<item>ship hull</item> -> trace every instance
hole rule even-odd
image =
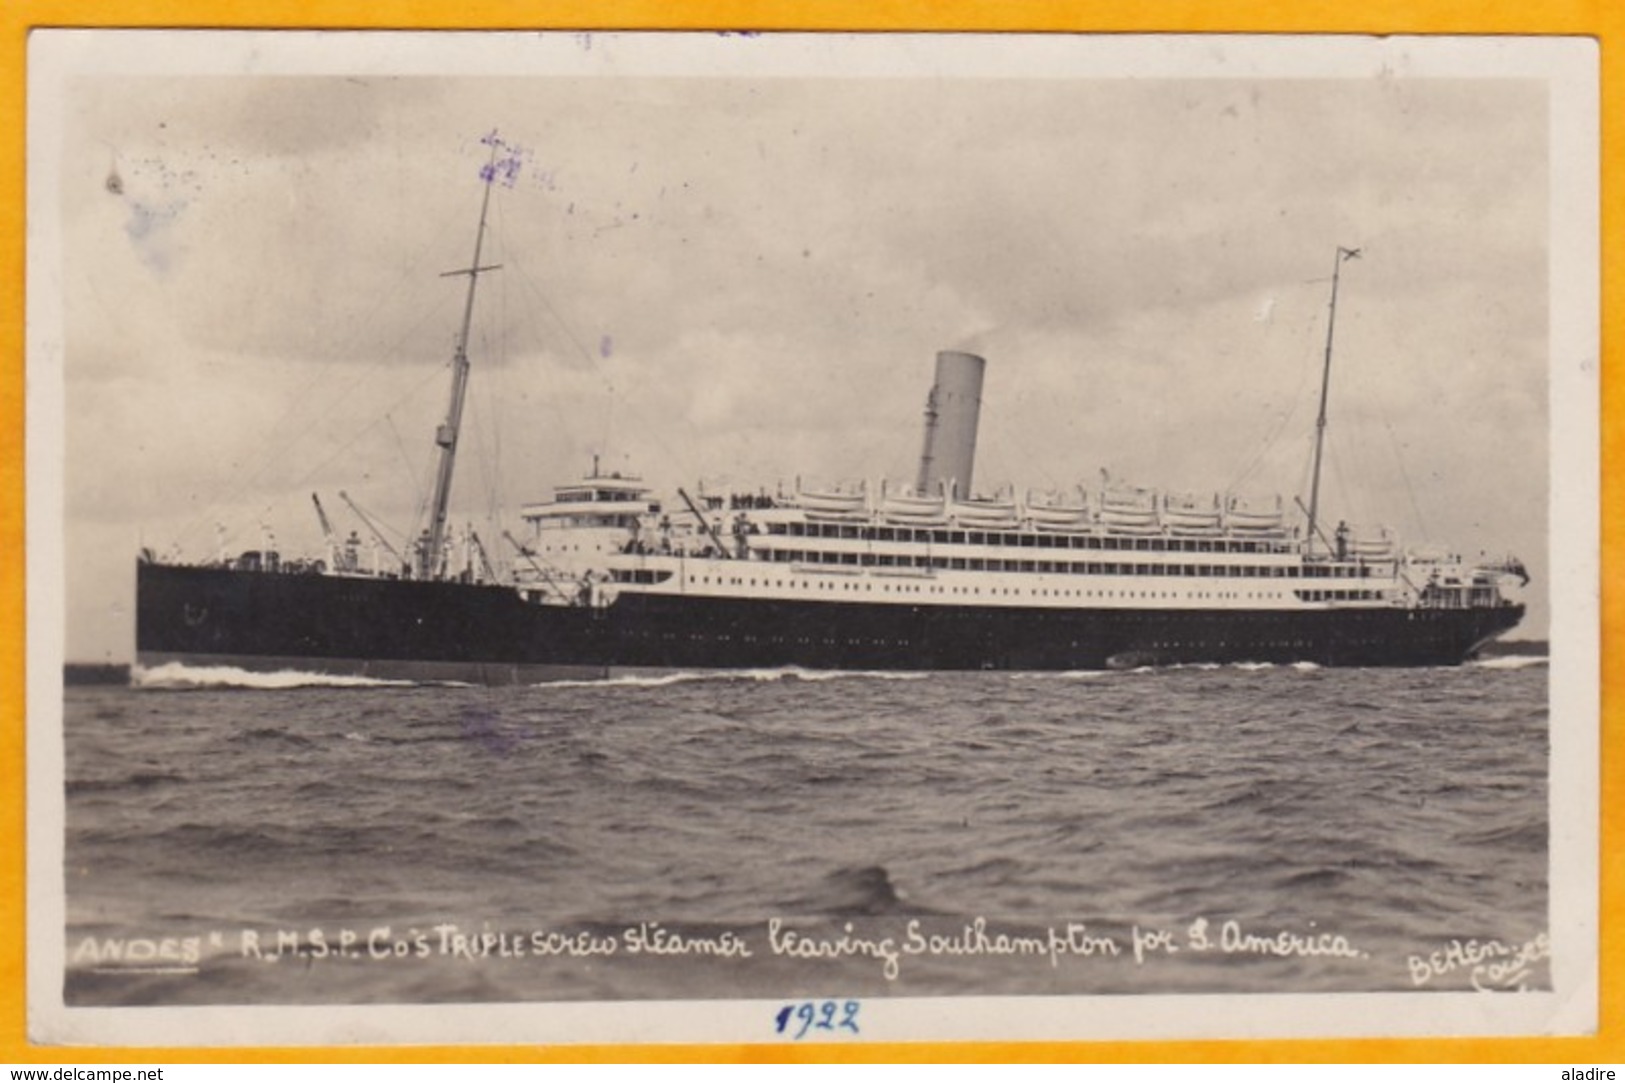
[[[391,679],[463,681],[492,684],[601,677],[623,670],[804,667],[855,670],[1084,670],[1195,663],[1308,662],[1330,666],[1457,665],[1522,618],[1522,605],[1474,609],[1342,608],[1289,611],[1254,609],[1072,609],[825,602],[625,593],[605,608],[534,604],[502,586],[242,571],[145,563],[138,566],[137,659],[140,665],[232,666],[253,671],[293,670]]]

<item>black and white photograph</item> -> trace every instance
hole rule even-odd
[[[498,34],[90,31],[35,34],[29,98],[30,1013],[36,1041],[149,1044],[681,1041],[776,1042],[1587,1033],[1595,1027],[1597,774],[1596,46],[1562,39],[679,33]]]

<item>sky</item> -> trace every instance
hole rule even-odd
[[[806,479],[913,478],[936,350],[967,349],[988,358],[976,472],[979,488],[1097,486],[1101,477],[1177,491],[1305,494],[1334,260],[1339,245],[1362,250],[1341,268],[1322,504],[1326,518],[1391,527],[1406,540],[1523,557],[1535,577],[1522,636],[1546,635],[1550,206],[1548,89],[1540,79],[1370,75],[1314,78],[1222,68],[1224,77],[1025,73],[964,75],[900,48],[894,73],[730,72],[730,59],[762,45],[720,38],[702,75],[641,74],[605,60],[527,75],[391,76],[375,58],[352,74],[80,75],[64,84],[57,186],[65,423],[63,438],[68,658],[122,661],[132,657],[134,557],[141,546],[194,559],[263,546],[267,529],[285,553],[321,554],[313,491],[341,531],[360,526],[339,491],[402,534],[420,522],[467,279],[441,276],[470,261],[490,132],[519,166],[493,193],[490,220],[470,347],[473,373],[451,518],[474,523],[493,551],[521,508],[600,462],[657,484],[768,487]]]

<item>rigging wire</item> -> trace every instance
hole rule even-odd
[[[1055,455],[1045,456],[1035,456],[1026,441],[1021,438],[1025,427],[1017,425],[1006,430],[1003,434],[1005,442],[1013,446],[1019,458],[1024,462],[1030,464],[1037,464],[1037,482],[1050,489],[1059,489],[1062,485],[1051,465],[1056,461]],[[986,405],[985,395],[982,406]]]
[[[429,372],[389,406],[380,418],[355,431],[351,438],[311,468],[294,483],[294,487],[303,487],[309,480],[347,452],[386,421],[393,425],[391,416],[394,411],[419,394],[432,381],[439,381],[442,372],[435,370]]]
[[[1301,464],[1298,483],[1294,491],[1299,503],[1303,503],[1301,494],[1307,493],[1310,489],[1313,470],[1313,452],[1315,436],[1312,424],[1303,433],[1300,438],[1303,442],[1305,451],[1301,456]],[[1305,509],[1299,508],[1304,517],[1307,524],[1307,513]]]
[[[328,380],[329,374],[324,365],[299,386],[283,411],[272,424],[264,441],[265,456],[245,477],[240,472],[222,481],[201,505],[198,515],[180,531],[180,541],[189,537],[204,520],[211,518],[222,503],[235,502],[249,486],[258,482],[268,469],[286,463],[286,447],[307,435],[316,424],[349,396],[370,375],[363,366],[337,393],[326,394],[324,408],[296,434],[279,438],[282,427],[302,413],[306,400]],[[342,357],[355,356],[357,342],[375,343],[375,336],[369,335],[379,314],[389,300],[400,295],[402,282],[414,281],[412,264],[398,264],[394,276],[375,295],[373,302],[353,323],[355,330],[350,340],[336,353]],[[402,333],[388,349],[391,354],[418,329],[434,312],[429,306],[420,306],[418,319]]]
[[[504,480],[505,453],[503,448],[504,426],[500,405],[504,398],[500,393],[499,382],[508,380],[508,364],[511,360],[510,323],[508,278],[501,278],[497,298],[499,312],[498,331],[499,340],[495,355],[502,363],[487,365],[492,376],[485,383],[488,411],[491,417],[492,449],[489,457],[490,479],[486,525],[493,532],[499,529],[507,495]],[[506,243],[506,229],[499,224],[505,222],[505,200],[497,203],[498,228],[493,239],[498,256],[504,263],[513,257]]]
[[[407,475],[416,499],[421,501],[425,498],[423,485],[412,463],[411,459],[392,414],[386,414],[390,429],[395,438],[397,447],[400,452],[402,462],[406,469]]]
[[[501,467],[500,428],[502,414],[497,405],[498,385],[507,356],[507,292],[505,280],[497,279],[494,299],[489,288],[486,293],[487,303],[482,310],[483,318],[477,331],[480,348],[474,355],[482,358],[481,371],[483,376],[470,400],[470,420],[479,484],[473,506],[478,507],[483,504],[489,521],[498,502],[499,472]],[[505,201],[497,201],[493,207],[493,226],[491,239],[492,261],[499,266],[506,266],[508,253],[501,241],[506,232],[503,226]],[[495,307],[494,322],[490,314]],[[495,327],[493,344],[492,322]]]
[[[301,415],[314,392],[330,383],[330,366],[323,365],[298,387],[270,428],[262,458],[248,470],[234,470],[201,504],[194,518],[178,533],[177,547],[210,520],[216,519],[221,505],[237,503],[250,488],[263,488],[273,470],[286,470],[310,437],[363,383],[377,379],[377,365],[357,365],[348,381],[323,396],[323,405],[292,433],[286,432],[289,422]],[[292,485],[298,489],[374,431],[381,421],[387,421],[402,456],[420,504],[426,506],[421,485],[391,414],[422,391],[425,384],[443,377],[444,366],[432,370],[386,409],[382,417],[353,432],[351,438],[306,469]],[[389,299],[400,296],[402,282],[421,282],[417,263],[403,262],[366,311],[354,320],[352,342],[366,341],[366,352],[376,351],[377,335],[369,335]],[[416,316],[380,353],[386,358],[398,355],[404,342],[421,337],[423,327],[443,314],[452,297],[437,295],[430,303],[413,305]],[[349,357],[361,352],[352,345],[338,350],[338,356]],[[262,511],[262,517],[275,509],[274,503]]]
[[[1231,481],[1225,491],[1234,493],[1262,467],[1275,448],[1305,400],[1305,392],[1309,385],[1311,373],[1316,366],[1301,363],[1298,367],[1298,379],[1286,406],[1277,417],[1273,426],[1242,469]],[[1301,327],[1302,341],[1298,353],[1307,354],[1316,340],[1320,319],[1319,313],[1312,313],[1303,320]]]
[[[1334,507],[1341,503],[1342,515],[1324,515],[1323,519],[1330,523],[1334,518],[1343,523],[1366,524],[1371,522],[1365,493],[1351,484],[1344,469],[1344,463],[1350,458],[1346,455],[1344,440],[1347,434],[1346,427],[1339,430],[1329,430],[1327,436],[1328,452],[1326,456],[1340,499],[1336,500],[1330,499],[1330,489],[1323,496],[1323,504],[1328,507]]]
[[[491,417],[491,435],[492,449],[489,457],[490,481],[487,504],[487,525],[492,528],[500,521],[506,495],[503,472],[505,464],[503,414],[499,407],[502,400],[498,383],[507,380],[507,365],[511,358],[509,296],[506,280],[496,293],[500,318],[498,322],[498,342],[493,356],[501,359],[501,363],[489,365],[492,377],[486,384],[488,412]],[[506,245],[500,242],[505,233],[498,231],[498,255],[506,258]],[[503,220],[503,205],[499,204],[498,213],[499,221]]]
[[[494,401],[494,388],[497,366],[487,363],[485,380],[487,402],[476,396],[470,398],[468,421],[464,429],[469,435],[478,476],[476,498],[471,502],[476,508],[482,505],[486,527],[500,527],[500,506],[498,472],[502,463],[498,445],[501,415]],[[481,331],[481,355],[488,359],[502,355],[499,347],[492,349],[488,335]],[[500,326],[497,337],[503,337]]]
[[[616,391],[614,380],[594,352],[587,348],[535,280],[521,264],[515,264],[516,276],[519,285],[527,289],[541,307],[545,309],[579,355],[603,383],[612,396]],[[659,427],[651,423],[629,404],[642,433],[656,445],[666,462],[677,464],[682,472],[691,475],[695,473],[687,457],[661,437]],[[564,419],[562,414],[549,404],[562,423]]]
[[[1352,432],[1359,447],[1366,453],[1348,460],[1358,465],[1366,492],[1377,507],[1392,509],[1389,514],[1400,514],[1407,520],[1404,534],[1420,542],[1429,536],[1428,527],[1396,433],[1379,394],[1361,395],[1360,401],[1368,407],[1365,412],[1350,418]],[[1405,512],[1399,513],[1393,499],[1385,499],[1393,489],[1402,487],[1406,495]],[[1387,454],[1380,463],[1375,453],[1378,446],[1385,447]],[[1392,458],[1392,467],[1387,466],[1388,457]]]
[[[354,509],[361,514],[364,524],[377,533],[382,533],[386,532],[395,536],[399,542],[399,548],[403,550],[407,548],[413,535],[409,533],[403,533],[382,519],[378,515],[362,505],[351,497],[345,496],[346,503],[353,505]]]
[[[1389,439],[1391,449],[1397,463],[1418,534],[1417,541],[1424,541],[1431,537],[1427,522],[1416,496],[1415,490],[1405,463],[1404,455],[1387,416],[1383,414],[1381,421]]]
[[[503,447],[503,419],[497,385],[504,367],[500,365],[487,365],[491,375],[486,382],[486,404],[482,415],[487,420],[478,430],[484,435],[488,429],[489,447],[481,456],[481,472],[486,481],[484,496],[486,526],[491,529],[500,524],[506,503],[506,495],[503,473],[505,458]],[[509,356],[505,291],[499,291],[499,307],[503,313],[497,332],[498,343],[488,356],[505,358]]]
[[[879,477],[843,478],[802,475],[802,481],[812,487],[833,482],[861,481],[867,486],[873,487],[880,481],[891,477],[885,464],[894,463],[909,464],[912,456],[916,463],[920,449],[917,432],[913,434],[911,444],[903,426],[865,427],[861,444],[853,442],[858,439],[857,433],[842,443],[849,460],[854,458],[866,464],[874,464],[880,471]],[[899,480],[906,480],[912,485],[913,470],[909,469]],[[794,481],[790,480],[788,484],[794,486]]]
[[[323,407],[308,419],[298,430],[276,439],[278,432],[301,409],[309,395],[330,374],[325,365],[305,383],[273,425],[265,443],[266,451],[258,466],[248,471],[237,472],[222,482],[202,504],[198,513],[177,535],[177,542],[185,542],[224,505],[236,503],[246,491],[263,486],[270,470],[288,467],[287,447],[298,446],[363,383],[377,378],[373,366],[361,365],[350,379],[335,393],[328,396]],[[417,318],[382,352],[387,356],[395,354],[403,342],[416,335],[424,323],[437,314],[440,306],[424,306]],[[295,485],[300,485],[355,443],[353,439],[306,472]],[[404,398],[390,408],[400,405]]]

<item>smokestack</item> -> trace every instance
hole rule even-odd
[[[924,440],[916,489],[922,493],[935,492],[942,481],[952,482],[960,497],[972,496],[972,479],[985,360],[981,356],[955,351],[941,351],[937,353],[935,381],[926,401]]]

